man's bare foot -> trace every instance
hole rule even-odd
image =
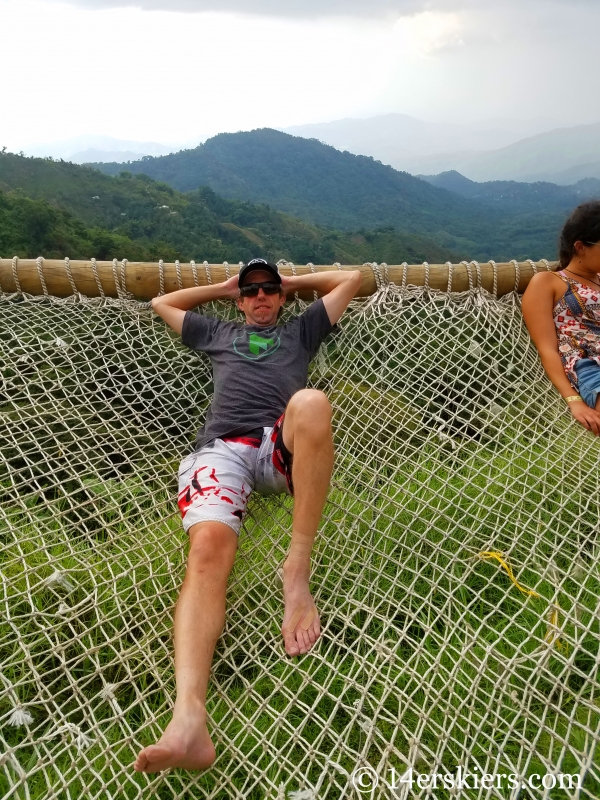
[[[190,770],[200,770],[208,768],[215,761],[216,753],[207,728],[205,708],[200,704],[194,709],[187,707],[181,710],[176,703],[173,717],[157,744],[148,746],[140,751],[134,763],[134,771],[152,773],[171,768],[180,768]]]
[[[294,656],[308,652],[317,640],[320,634],[320,624],[319,615],[309,589],[310,565],[291,563],[288,559],[283,568],[283,585],[285,609],[282,627],[285,648],[288,655]]]

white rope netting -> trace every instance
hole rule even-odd
[[[278,571],[290,540],[291,500],[253,496],[230,586],[226,627],[215,656],[207,706],[218,759],[207,773],[136,774],[130,766],[139,748],[157,740],[173,707],[172,611],[184,573],[187,547],[176,506],[176,473],[208,406],[212,390],[209,361],[187,350],[146,306],[126,299],[36,298],[17,294],[0,298],[0,520],[2,584],[0,746],[0,796],[7,798],[265,798],[297,800],[356,797],[348,776],[369,764],[382,778],[372,797],[518,797],[505,788],[472,788],[461,792],[389,789],[382,776],[413,769],[421,773],[566,774],[578,776],[572,789],[529,788],[523,797],[598,797],[600,788],[597,746],[600,735],[599,442],[573,422],[545,376],[523,324],[516,294],[497,300],[476,287],[460,295],[390,285],[384,269],[377,270],[378,295],[353,304],[312,365],[310,384],[327,392],[335,411],[336,467],[314,555],[312,585],[323,623],[323,635],[312,653],[294,661],[285,656],[279,631],[283,610]],[[224,303],[208,313],[235,314]],[[286,313],[297,313],[305,306],[297,299]]]

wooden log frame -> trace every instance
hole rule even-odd
[[[0,259],[0,290],[5,293],[23,292],[33,295],[47,294],[57,297],[66,297],[73,294],[73,287],[84,296],[97,297],[103,293],[108,297],[118,297],[124,285],[125,290],[139,300],[147,300],[159,294],[161,289],[161,271],[164,291],[168,293],[183,288],[222,282],[239,270],[239,265],[178,263],[163,263],[101,261],[26,259]],[[478,285],[493,293],[495,270],[498,297],[513,291],[517,281],[520,294],[524,291],[535,271],[557,270],[558,263],[545,261],[536,262],[481,263],[433,264],[393,265],[374,267],[368,264],[360,266],[344,265],[292,266],[283,262],[279,267],[283,275],[328,271],[358,269],[362,272],[363,280],[357,297],[368,297],[376,292],[378,276],[387,276],[393,283],[423,286],[428,278],[429,288],[445,291],[461,292]],[[299,293],[305,299],[312,299],[313,292]]]

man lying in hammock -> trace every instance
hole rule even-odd
[[[205,703],[213,651],[224,624],[227,580],[235,559],[238,537],[251,491],[294,494],[291,547],[283,567],[284,612],[282,630],[286,652],[290,657],[308,652],[320,635],[319,615],[309,589],[311,551],[329,487],[333,458],[330,404],[322,392],[306,388],[309,363],[362,284],[360,271],[336,271],[293,277],[281,277],[275,265],[256,258],[241,268],[238,275],[220,284],[177,291],[154,299],[151,306],[190,348],[210,355],[214,378],[214,396],[203,428],[199,431],[194,452],[182,461],[179,471],[179,506],[190,541],[187,571],[175,611],[174,640],[177,695],[173,717],[158,744],[143,748],[134,764],[135,771],[154,772],[173,767],[195,770],[209,767],[216,757],[207,727]],[[312,289],[324,295],[300,316],[279,327],[276,321],[288,293]],[[222,321],[190,311],[204,302],[234,298],[247,323]]]

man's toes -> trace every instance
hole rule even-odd
[[[159,744],[160,745],[152,745],[146,748],[144,752],[146,759],[146,763],[141,771],[147,772],[150,771],[154,772],[161,771],[169,767],[174,755],[172,749]]]
[[[298,655],[300,651],[295,635],[293,631],[285,630],[283,632],[285,649],[288,655],[293,656]]]
[[[293,656],[307,653],[318,639],[320,631],[320,622],[317,610],[313,604],[312,609],[298,609],[291,617],[288,621],[287,625],[282,626],[282,633],[287,654]],[[305,620],[309,623],[307,629],[302,625]]]
[[[310,648],[310,641],[306,631],[305,631],[298,627],[296,634],[297,640],[300,647],[300,653],[303,654],[307,652]]]
[[[145,754],[145,750],[142,750],[138,755],[135,760],[133,766],[135,771],[139,772],[143,772],[146,767],[148,763],[148,760]]]
[[[320,625],[320,620],[318,616],[312,626],[315,634],[316,639],[318,639],[320,635],[321,630]]]

